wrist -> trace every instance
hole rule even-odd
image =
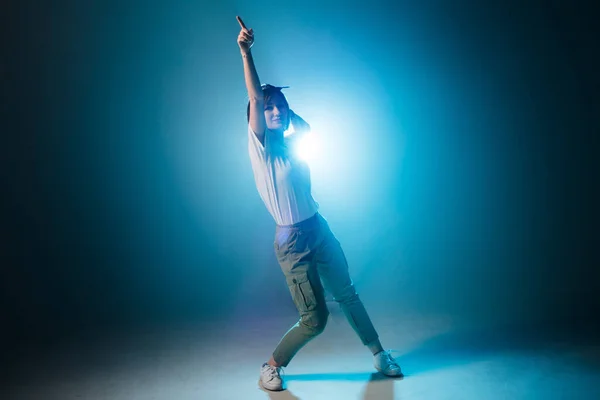
[[[242,57],[245,58],[251,56],[251,50],[249,49],[247,50],[240,50],[241,54]]]

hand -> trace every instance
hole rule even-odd
[[[309,124],[299,116],[296,114],[290,109],[289,112],[291,124],[292,122],[294,129],[295,132],[302,133],[306,133],[310,132],[311,129]]]
[[[240,17],[236,15],[236,18],[241,28],[241,30],[238,36],[237,41],[238,44],[242,53],[246,54],[250,52],[250,49],[254,43],[254,34],[253,29],[248,30]]]

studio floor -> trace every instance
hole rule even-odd
[[[568,333],[556,333],[541,329],[507,329],[458,326],[449,318],[373,318],[384,345],[399,360],[405,374],[403,379],[388,379],[376,373],[372,364],[372,356],[362,345],[341,315],[332,316],[325,332],[305,347],[285,370],[286,391],[273,393],[258,388],[258,373],[280,336],[294,321],[295,315],[259,319],[242,316],[203,325],[193,324],[165,327],[139,328],[112,334],[95,332],[57,344],[44,351],[26,349],[12,365],[0,392],[0,398],[6,400],[33,400],[108,399],[112,400],[285,399],[319,400],[324,399],[375,399],[382,400],[417,399],[600,399],[600,342]]]

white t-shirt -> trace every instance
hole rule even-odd
[[[265,133],[264,147],[258,139],[249,124],[248,126],[249,153],[257,190],[269,212],[273,217],[277,225],[289,225],[297,223],[312,217],[318,211],[318,203],[312,198],[311,189],[310,170],[308,165],[303,161],[295,157],[293,149],[294,141],[291,136],[281,140],[276,138],[276,133],[267,129]]]

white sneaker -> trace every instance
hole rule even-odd
[[[283,390],[283,383],[280,374],[282,367],[274,367],[265,362],[261,368],[260,378],[259,383],[261,387],[267,390],[274,391],[279,391]]]
[[[395,377],[399,377],[403,376],[402,372],[400,367],[396,360],[391,356],[390,351],[381,351],[374,356],[374,365],[377,370],[383,374],[387,376]]]

